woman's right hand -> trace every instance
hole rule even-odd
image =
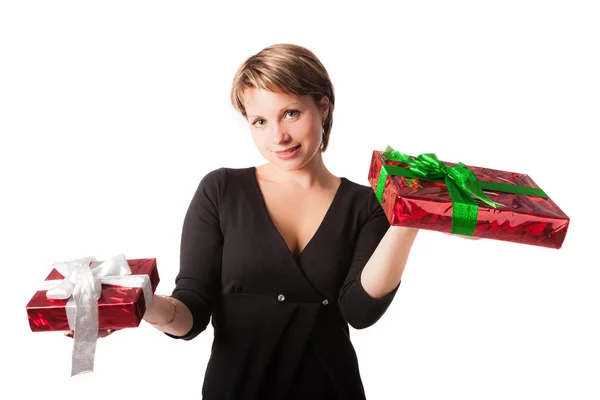
[[[102,338],[108,336],[118,330],[121,330],[119,329],[102,329],[98,330],[98,338]],[[64,333],[65,336],[72,338],[74,337],[74,331],[70,330]]]

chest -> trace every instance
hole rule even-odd
[[[335,195],[335,190],[327,190],[307,192],[303,193],[298,191],[287,191],[268,185],[263,185],[261,188],[266,208],[273,224],[286,243],[291,253],[296,257],[300,254],[315,235],[322,223],[330,207]]]
[[[271,186],[270,182],[254,180],[249,169],[249,176],[243,185],[231,185],[222,200],[219,218],[224,239],[221,254],[221,283],[223,292],[248,295],[259,294],[277,297],[281,293],[290,301],[316,301],[320,304],[323,295],[334,296],[340,289],[351,265],[358,230],[363,223],[360,217],[353,192],[349,191],[344,180],[338,182],[338,187],[332,184],[330,190],[316,191],[293,191]]]

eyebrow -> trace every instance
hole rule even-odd
[[[284,110],[293,105],[302,105],[302,104],[298,102],[294,102],[287,105],[278,111],[280,112]],[[248,115],[247,118],[259,117],[258,116],[258,115]]]

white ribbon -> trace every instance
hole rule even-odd
[[[147,310],[153,296],[149,274],[132,274],[125,255],[121,254],[99,263],[94,257],[87,257],[53,264],[54,268],[66,278],[59,280],[45,280],[42,290],[47,290],[47,297],[53,299],[69,299],[66,305],[66,312],[69,326],[74,332],[74,344],[72,356],[72,367],[71,376],[93,371],[95,353],[98,331],[98,300],[101,295],[102,284],[107,284],[128,287],[142,287]]]

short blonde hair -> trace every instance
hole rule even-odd
[[[303,47],[292,44],[277,44],[265,48],[245,61],[239,68],[234,77],[230,96],[232,104],[243,116],[247,118],[243,95],[245,89],[252,88],[262,89],[279,93],[293,94],[299,96],[310,95],[319,108],[319,102],[324,95],[329,98],[329,110],[323,126],[325,132],[322,151],[327,149],[333,121],[333,113],[335,101],[334,89],[326,69],[314,53]]]

